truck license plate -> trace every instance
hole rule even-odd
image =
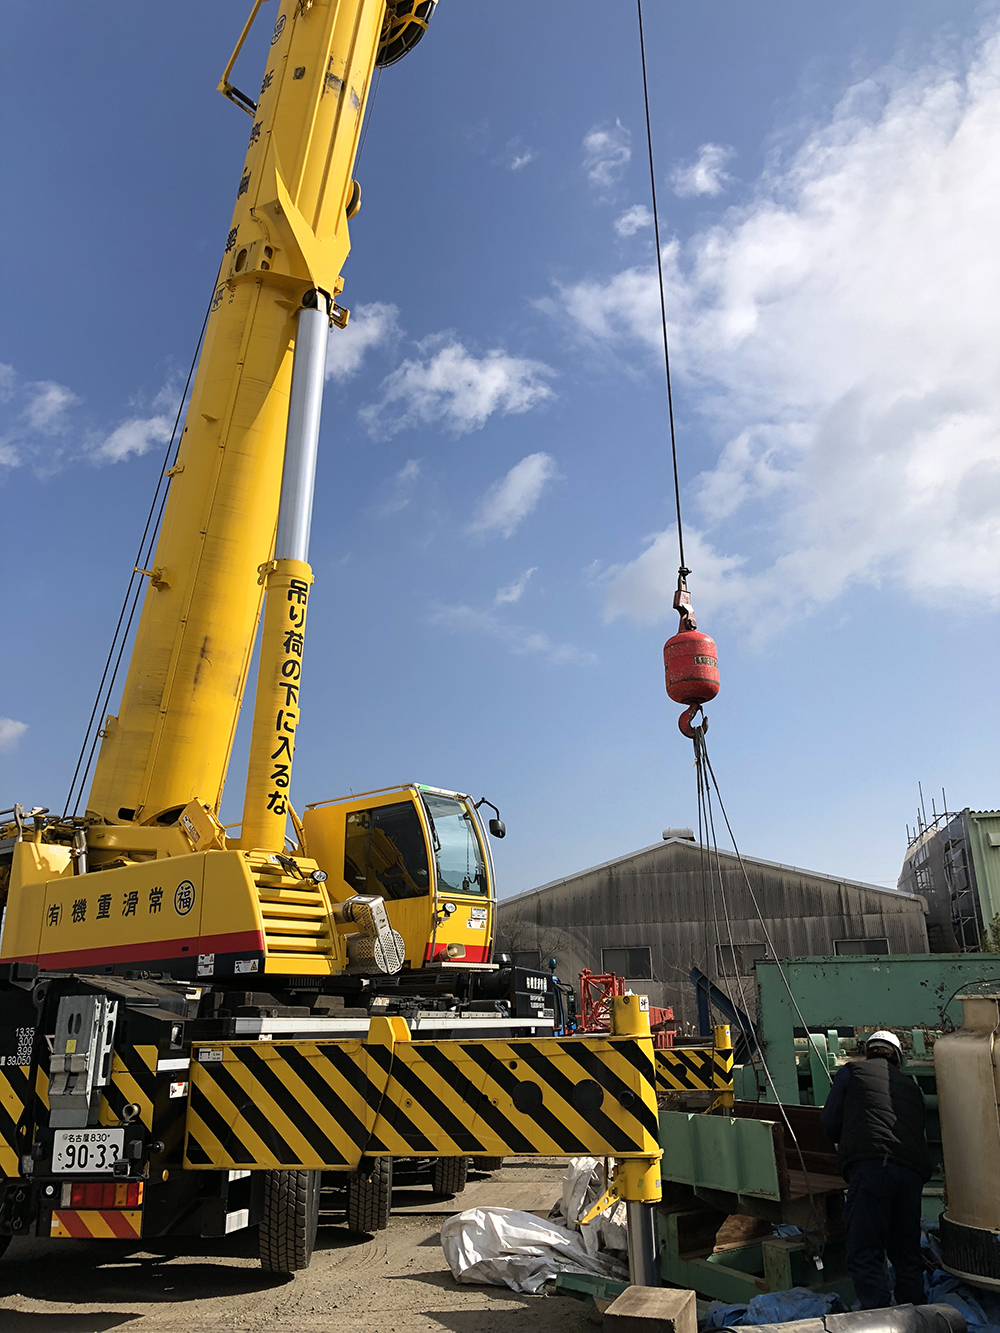
[[[95,1128],[75,1130],[57,1130],[54,1134],[52,1168],[54,1173],[112,1173],[114,1163],[122,1156],[124,1140],[124,1129]]]

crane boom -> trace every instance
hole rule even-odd
[[[281,0],[257,103],[244,98],[253,122],[199,362],[119,713],[107,719],[87,809],[110,823],[151,823],[197,798],[218,811],[265,590],[257,572],[273,558],[298,313],[307,292],[318,291],[331,301],[342,288],[341,269],[349,251],[348,210],[357,189],[351,179],[361,125],[386,16],[386,0]]]
[[[53,817],[17,806],[13,828],[0,827],[0,903],[6,911],[0,958],[63,970],[154,969],[180,979],[207,978],[223,989],[256,972],[290,993],[303,984],[358,994],[377,976],[420,997],[427,989],[425,969],[445,973],[454,1005],[498,1004],[515,1023],[533,1022],[539,1008],[552,1020],[549,979],[493,963],[495,882],[484,830],[469,795],[414,783],[309,804],[300,821],[288,803],[311,573],[308,548],[328,335],[347,315],[335,304],[360,192],[352,173],[373,69],[401,58],[423,34],[435,0],[281,0],[257,102],[234,87],[229,78],[248,24],[219,85],[223,94],[252,115],[252,128],[167,502],[119,714],[107,719],[87,813]],[[263,606],[259,665],[241,835],[230,838],[218,818],[221,796]],[[298,841],[287,855],[286,822],[291,815]]]

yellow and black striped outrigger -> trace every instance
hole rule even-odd
[[[715,1038],[712,1045],[695,1047],[683,1046],[655,1050],[656,1086],[658,1092],[696,1091],[713,1093],[725,1102],[731,1103],[733,1091],[733,1049],[728,1026],[720,1026],[715,1028]]]
[[[30,1066],[7,1065],[0,1070],[0,1176],[15,1177],[20,1176],[20,1161],[17,1138],[17,1128],[24,1117],[30,1094]]]
[[[660,1198],[657,1088],[709,1091],[732,1098],[732,1051],[727,1029],[718,1029],[714,1046],[654,1051],[640,996],[616,998],[612,1032],[607,1036],[435,1042],[411,1040],[404,1019],[373,1019],[367,1040],[197,1043],[192,1049],[184,1166],[194,1170],[316,1169],[351,1172],[365,1159],[381,1156],[591,1155],[616,1158],[620,1197],[651,1203]]]
[[[582,1037],[463,1041],[411,1041],[403,1019],[375,1019],[367,1041],[302,1041],[206,1043],[193,1047],[185,1163],[191,1169],[294,1169],[355,1170],[363,1156],[583,1155],[656,1159],[660,1156],[652,1043],[641,1031]]]

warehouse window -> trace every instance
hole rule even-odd
[[[887,938],[883,937],[875,938],[847,939],[835,941],[835,954],[845,956],[884,955],[889,953],[889,943]]]
[[[541,956],[538,950],[532,951],[517,951],[512,954],[512,961],[514,966],[539,971],[541,967]]]
[[[653,979],[650,947],[602,948],[602,969],[605,974],[612,973],[630,979]]]
[[[766,957],[766,945],[754,942],[738,942],[731,945],[717,945],[717,974],[725,976],[749,976],[753,969],[753,964],[758,960]]]

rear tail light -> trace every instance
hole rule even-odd
[[[85,1209],[113,1209],[132,1208],[141,1206],[143,1197],[143,1182],[108,1182],[86,1183],[77,1182],[63,1185],[61,1204],[62,1208]]]

